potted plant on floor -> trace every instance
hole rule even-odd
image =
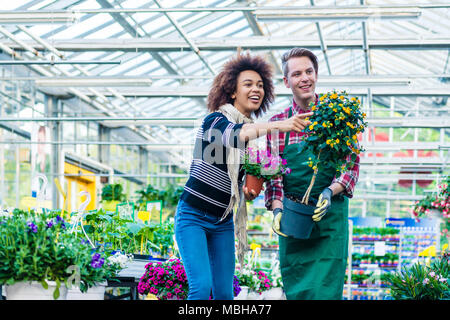
[[[387,276],[387,281],[390,288],[391,295],[394,300],[450,300],[450,286],[449,282],[450,272],[450,256],[448,253],[444,253],[441,257],[437,259],[429,266],[423,265],[419,263],[414,264],[409,268],[403,267],[401,271],[393,273]]]
[[[188,286],[187,277],[182,262],[178,259],[171,259],[164,262],[149,263],[145,267],[145,272],[140,279],[138,286],[138,293],[144,295],[151,294],[155,296],[160,300],[183,300],[187,298],[188,290]]]
[[[5,286],[6,295],[8,300],[19,299],[66,299],[67,285],[74,276],[73,267],[77,265],[79,255],[90,253],[90,248],[82,244],[80,240],[72,236],[67,232],[68,224],[57,213],[45,212],[38,214],[32,210],[28,212],[15,209],[11,215],[0,217],[0,284]]]
[[[286,167],[286,161],[279,156],[273,155],[268,152],[263,152],[257,149],[248,148],[244,156],[243,168],[246,174],[246,182],[245,186],[250,190],[254,190],[258,194],[261,192],[264,181],[268,181],[279,176],[290,173],[290,169]]]
[[[126,197],[123,193],[123,187],[121,184],[117,183],[115,184],[106,184],[102,189],[102,195],[101,193],[102,201],[102,206],[104,210],[109,211],[115,212],[116,211],[116,207],[120,202],[125,201]]]
[[[349,98],[345,91],[339,92],[333,91],[319,96],[318,105],[310,104],[311,109],[314,113],[308,120],[312,123],[303,131],[305,135],[301,144],[302,151],[312,155],[306,163],[312,170],[312,177],[309,185],[300,203],[292,201],[285,204],[285,209],[288,205],[299,214],[292,215],[284,214],[281,221],[281,232],[287,235],[292,235],[301,239],[308,239],[314,223],[311,218],[313,214],[317,200],[310,196],[319,170],[335,170],[336,175],[346,171],[354,164],[346,161],[349,155],[352,161],[356,160],[358,154],[363,151],[357,140],[357,135],[363,132],[367,124],[364,120],[366,115],[361,111],[359,98]]]

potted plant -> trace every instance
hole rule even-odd
[[[351,97],[350,99],[345,91],[339,92],[333,91],[319,96],[318,105],[310,104],[313,115],[309,117],[310,125],[304,129],[305,135],[302,142],[303,152],[307,152],[313,154],[307,161],[308,166],[312,169],[310,183],[300,203],[296,203],[295,208],[296,213],[295,217],[296,221],[292,221],[287,215],[283,215],[281,222],[281,231],[289,236],[295,234],[299,238],[308,238],[314,222],[311,217],[315,209],[315,204],[318,200],[310,198],[310,194],[315,182],[318,171],[323,169],[330,170],[335,170],[337,174],[347,171],[353,164],[351,162],[356,160],[358,154],[363,151],[357,140],[357,135],[362,132],[367,125],[364,121],[366,115],[361,111],[359,98]],[[347,163],[347,156],[350,156],[352,161]],[[297,229],[300,227],[304,231]]]
[[[263,152],[259,150],[251,148],[248,148],[244,156],[243,168],[246,174],[246,187],[250,190],[254,190],[258,194],[261,192],[264,181],[268,181],[274,178],[285,174],[289,174],[291,170],[286,167],[286,160],[281,158],[280,156],[272,155],[269,151]]]
[[[173,240],[174,232],[174,223],[171,221],[166,221],[161,224],[157,224],[153,232],[152,242],[155,246],[159,248],[159,252],[162,257],[167,257],[174,247],[174,238]]]
[[[278,300],[285,299],[281,274],[279,266],[279,260],[276,254],[273,253],[272,256],[270,268],[270,279],[272,280],[270,288],[264,292],[264,300]]]
[[[68,224],[56,213],[43,211],[39,215],[32,210],[28,212],[15,209],[11,215],[0,217],[0,284],[5,285],[7,299],[66,299],[68,281],[74,276],[72,268],[79,262],[79,255],[90,254],[90,248],[67,232]]]
[[[186,274],[182,262],[178,259],[171,259],[164,262],[149,263],[145,267],[145,272],[141,278],[138,287],[138,292],[143,295],[152,294],[156,296],[160,300],[183,300],[187,298],[188,288],[188,284]]]
[[[269,275],[259,268],[253,258],[252,260],[248,254],[246,257],[247,264],[246,262],[243,266],[239,266],[236,270],[236,275],[239,281],[242,290],[242,294],[237,297],[236,296],[236,300],[260,300],[264,298],[263,293],[268,290],[272,287],[272,280]]]
[[[249,295],[250,293],[255,291],[255,289],[257,286],[258,280],[255,273],[253,269],[248,266],[248,264],[246,264],[241,268],[237,268],[236,273],[236,278],[237,276],[242,292],[234,299],[239,300],[246,300],[250,298]]]
[[[101,193],[102,201],[103,210],[110,211],[116,212],[116,205],[121,202],[125,200],[126,198],[125,194],[123,194],[123,187],[121,184],[117,183],[115,184],[106,184],[102,189],[102,195]]]
[[[126,228],[126,232],[127,236],[122,242],[122,248],[125,252],[132,253],[136,259],[149,259],[151,254],[152,250],[158,250],[159,252],[159,247],[152,242],[153,238],[153,233],[157,226],[153,223],[149,224],[145,224],[139,221],[135,222],[129,222],[125,224]]]
[[[438,185],[438,190],[437,194],[432,194],[427,196],[421,200],[416,202],[412,212],[414,216],[418,219],[425,217],[431,217],[439,219],[441,222],[441,244],[450,244],[450,234],[448,230],[450,229],[450,200],[449,196],[450,190],[450,176],[447,176],[443,182]]]
[[[392,298],[396,300],[450,300],[450,286],[449,282],[450,270],[449,260],[450,256],[447,252],[428,266],[417,263],[413,265],[409,268],[403,267],[401,271],[390,274],[386,277]]]
[[[260,298],[264,298],[263,294],[272,288],[272,280],[269,274],[261,270],[255,270],[254,272],[258,280],[257,285],[254,289],[254,293],[255,291],[260,297]]]
[[[139,196],[139,198],[137,202],[139,205],[139,210],[146,210],[145,206],[148,201],[161,200],[163,200],[159,197],[162,195],[160,191],[152,186],[151,184],[148,184],[146,188],[146,189],[136,191],[136,192]]]
[[[107,282],[117,276],[120,270],[126,267],[129,261],[131,261],[131,256],[116,252],[112,255],[100,250],[100,252],[91,250],[91,252],[84,252],[78,256],[78,262],[79,282],[69,288],[67,295],[67,300],[103,300]]]

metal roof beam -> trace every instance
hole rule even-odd
[[[153,86],[149,88],[134,88],[132,89],[124,88],[117,91],[124,96],[135,97],[200,97],[207,97],[208,93],[208,88],[200,88],[197,86],[189,86],[172,87],[159,87]],[[372,88],[372,95],[385,96],[450,96],[450,91],[447,86],[440,88]],[[278,96],[292,96],[291,90],[279,85],[280,86],[275,86],[275,94]],[[367,88],[352,88],[348,89],[346,85],[347,92],[351,95],[355,95],[359,96],[363,95],[367,95]],[[319,92],[330,91],[337,88],[337,83],[335,87],[322,87],[319,82],[317,88]],[[99,87],[99,91],[106,96],[110,96],[112,93],[106,92]],[[81,89],[83,93],[86,91]]]
[[[211,74],[215,75],[216,73],[214,69],[203,56],[200,51],[199,49],[193,42],[183,28],[178,22],[177,20],[172,17],[169,13],[165,12],[164,14],[182,37],[190,47],[203,63],[211,73]],[[158,0],[153,0],[157,5],[158,7],[163,8]]]
[[[321,27],[319,22],[315,22],[316,27],[320,42],[322,53],[323,51],[324,60],[325,60],[328,73],[330,75],[332,74],[330,65],[327,53],[327,47],[324,40],[322,33]],[[314,0],[310,0],[311,5],[314,6]]]
[[[174,39],[155,39],[147,37],[139,37],[141,38],[123,39],[124,38],[116,39],[111,38],[107,39],[52,39],[52,44],[55,49],[66,52],[92,51],[153,52],[176,52],[191,51],[192,49],[185,41]],[[296,46],[307,48],[313,50],[321,50],[321,41],[286,37],[254,36],[255,37],[237,38],[226,37],[220,38],[212,38],[208,39],[202,38],[192,38],[192,42],[200,51],[222,51],[227,50],[234,51],[238,48],[256,50],[274,50],[281,49],[286,50]],[[392,50],[427,49],[431,50],[440,49],[450,50],[450,38],[442,36],[425,39],[397,38],[367,39],[367,47],[373,50],[382,50],[387,49]],[[362,49],[360,39],[327,39],[327,49]],[[28,45],[33,47],[39,51],[46,51],[45,47],[34,41],[23,41]],[[20,51],[24,49],[21,46],[9,41],[3,43],[15,50]]]

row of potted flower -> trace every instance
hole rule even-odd
[[[395,241],[400,241],[400,230],[397,228],[389,228],[367,227],[354,227],[352,233],[353,231],[352,237],[354,241]]]
[[[138,292],[142,295],[152,295],[161,300],[183,300],[187,298],[188,292],[188,286],[187,277],[182,263],[178,258],[173,258],[163,262],[162,261],[149,263],[145,266],[145,271],[140,280],[138,286]],[[245,264],[242,268],[238,267],[234,276],[233,287],[234,296],[236,300],[244,300],[248,299],[252,300],[269,299],[274,300],[283,298],[283,293],[281,283],[281,277],[277,271],[277,268],[272,268],[271,273],[266,272],[255,266],[253,262]]]
[[[3,212],[0,218],[0,285],[4,286],[7,299],[41,299],[45,298],[62,299],[70,298],[70,293],[75,294],[90,292],[94,291],[94,287],[101,285],[104,294],[104,285],[107,280],[114,278],[130,258],[118,252],[105,251],[104,248],[93,247],[89,241],[78,235],[73,225],[63,219],[59,212],[43,212],[38,214],[34,210],[26,211],[16,209],[12,212],[8,213]]]

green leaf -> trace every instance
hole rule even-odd
[[[133,223],[127,223],[126,226],[129,232],[131,232],[133,234],[138,234],[139,232],[144,226],[143,224]]]
[[[48,288],[48,284],[45,280],[44,278],[43,280],[40,281],[42,282],[40,282],[43,288],[47,290]]]
[[[87,234],[88,233],[94,233],[95,229],[93,226],[89,225],[83,225],[83,227]]]
[[[54,291],[53,293],[53,297],[55,301],[56,300],[58,299],[60,295],[60,291],[58,286],[57,286]]]

